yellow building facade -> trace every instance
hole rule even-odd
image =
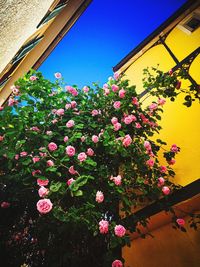
[[[135,85],[138,93],[144,92],[142,80],[143,76],[143,70],[148,67],[155,67],[159,64],[158,69],[166,73],[171,69],[184,68],[188,75],[188,79],[182,81],[181,88],[187,88],[193,83],[198,87],[200,84],[200,12],[199,1],[188,1],[174,14],[115,66],[113,71],[118,71],[125,74],[125,78],[129,80],[131,85]],[[150,229],[155,238],[147,237],[147,239],[142,239],[133,235],[132,238],[131,248],[125,247],[122,253],[126,261],[125,267],[190,267],[198,267],[200,260],[200,233],[195,231],[186,225],[187,233],[179,231],[175,231],[170,224],[171,217],[163,212],[160,212],[150,218]],[[198,187],[200,192],[199,182],[200,174],[200,145],[199,141],[200,133],[200,125],[199,121],[200,113],[200,104],[197,99],[190,108],[183,105],[185,96],[182,92],[173,103],[168,98],[163,108],[164,112],[159,123],[162,128],[159,134],[153,138],[158,138],[167,142],[169,149],[172,144],[176,144],[182,149],[176,158],[176,162],[173,168],[176,174],[173,181],[183,186],[187,186],[195,182]],[[174,206],[178,209],[180,205],[183,210],[188,209],[188,212],[199,212],[200,208],[200,196],[198,194],[183,203]],[[145,106],[149,105],[155,98],[146,94],[141,99]],[[161,164],[168,165],[164,158],[160,158]],[[187,219],[187,215],[184,212],[178,215]]]

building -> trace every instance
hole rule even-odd
[[[200,1],[188,1],[158,28],[134,49],[114,67],[114,71],[118,71],[125,74],[132,84],[136,85],[138,91],[141,95],[144,105],[148,105],[152,101],[152,97],[146,98],[146,93],[143,88],[142,84],[143,70],[147,67],[156,67],[159,63],[159,69],[165,72],[179,68],[184,69],[188,79],[182,81],[183,89],[191,85],[199,86],[200,80]],[[162,129],[160,133],[159,137],[171,145],[174,143],[181,147],[181,151],[177,158],[174,167],[176,174],[174,182],[183,186],[178,193],[171,195],[169,199],[177,211],[177,215],[183,217],[187,217],[187,212],[199,212],[200,202],[200,167],[199,163],[200,155],[199,143],[200,127],[199,121],[200,109],[199,101],[194,101],[191,107],[183,106],[184,98],[183,94],[180,94],[175,102],[167,100],[162,117],[161,122]],[[123,255],[126,260],[126,266],[144,267],[157,267],[161,265],[164,267],[186,267],[191,266],[195,267],[199,266],[200,254],[199,256],[200,234],[187,226],[187,233],[183,233],[179,231],[175,231],[170,224],[171,218],[160,208],[158,203],[154,203],[136,212],[136,213],[150,218],[150,223],[149,228],[156,239],[148,237],[146,241],[136,235],[132,235],[132,244],[131,248],[123,248]]]
[[[1,40],[0,49],[0,105],[2,105],[8,98],[11,92],[10,88],[17,79],[22,76],[32,68],[37,69],[69,30],[91,2],[93,0],[60,0],[28,1],[21,1],[13,0],[11,1],[3,1],[0,5],[0,36]]]

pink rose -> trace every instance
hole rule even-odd
[[[51,211],[53,205],[51,201],[49,200],[51,199],[42,199],[38,201],[37,204],[37,209],[41,214],[45,214]]]
[[[70,166],[69,171],[69,173],[73,175],[77,174],[77,172],[74,168],[74,166]]]
[[[150,159],[146,161],[146,163],[149,167],[153,167],[155,162],[154,161],[153,159]]]
[[[138,99],[135,97],[133,97],[132,100],[132,104],[133,104],[138,107],[139,105]]]
[[[120,98],[124,98],[126,93],[126,91],[122,88],[119,92],[119,96]]]
[[[121,105],[121,102],[119,101],[115,101],[113,105],[113,106],[115,109],[119,109]]]
[[[59,121],[56,119],[54,119],[51,121],[53,125],[54,124],[55,124]]]
[[[48,195],[49,191],[48,189],[43,186],[42,185],[38,191],[39,196],[43,198],[47,195]]]
[[[113,84],[111,87],[112,91],[114,92],[118,91],[119,87],[117,85]]]
[[[115,185],[120,186],[122,182],[122,178],[121,175],[117,175],[119,176],[113,177],[111,175],[111,180],[113,180],[115,184]]]
[[[85,93],[89,92],[89,88],[86,86],[84,86],[82,90],[83,90],[84,94]]]
[[[151,149],[151,145],[149,141],[145,141],[144,144],[145,149],[148,151],[152,150]]]
[[[4,136],[0,136],[0,141],[3,141],[4,140]]]
[[[131,115],[129,115],[124,118],[124,123],[128,125],[129,124],[131,124],[133,120],[133,116]],[[135,116],[134,115],[134,117],[135,117]]]
[[[85,152],[82,152],[78,154],[78,160],[81,162],[85,161],[87,158],[87,156]]]
[[[38,178],[37,180],[37,184],[40,186],[47,186],[49,184],[49,180],[47,179],[43,180]]]
[[[106,88],[105,90],[104,88],[104,94],[105,96],[109,95],[110,91],[110,90]]]
[[[117,123],[118,123],[118,118],[114,117],[111,119],[111,122],[113,125]]]
[[[114,125],[114,131],[119,131],[117,130],[121,129],[121,123],[117,123],[115,124]]]
[[[84,142],[86,139],[86,137],[84,136],[81,137],[81,142]]]
[[[52,142],[48,144],[48,149],[51,151],[55,151],[57,149],[57,145],[53,142]]]
[[[99,112],[98,110],[92,110],[91,114],[93,115],[91,116],[96,116],[100,113]]]
[[[123,146],[127,147],[131,145],[132,141],[132,137],[131,139],[130,135],[126,135],[123,140],[123,142],[122,140]]]
[[[72,146],[67,146],[66,149],[66,154],[71,157],[75,155],[75,148]]]
[[[16,154],[15,157],[16,160],[20,159],[19,158],[19,154]]]
[[[108,84],[105,83],[103,86],[103,89],[108,89]]]
[[[101,191],[97,191],[96,196],[96,202],[100,203],[104,201],[104,195]]]
[[[105,220],[101,220],[99,223],[99,229],[101,234],[107,234],[109,229],[108,230],[109,226],[109,222]]]
[[[54,74],[55,78],[59,79],[62,78],[62,74],[58,72]]]
[[[162,106],[166,103],[166,101],[163,97],[162,99],[158,99],[158,103],[161,107]]]
[[[176,153],[180,150],[179,149],[176,144],[174,144],[172,145],[170,150],[172,150],[170,151]]]
[[[158,180],[158,187],[162,187],[164,184],[165,183],[165,179],[163,177],[159,177]]]
[[[28,153],[24,151],[20,153],[20,156],[23,157],[27,156]]]
[[[47,166],[50,167],[54,166],[54,162],[52,160],[48,160],[47,162]]]
[[[71,101],[71,106],[73,109],[76,108],[77,104],[77,102],[75,101]]]
[[[37,78],[36,76],[30,76],[29,80],[30,78],[30,81],[34,81],[38,79]]]
[[[94,152],[92,148],[88,148],[86,153],[87,153],[88,156],[93,156],[94,154]]]
[[[3,106],[0,106],[0,111],[1,111],[5,108]]]
[[[161,173],[165,173],[167,170],[166,166],[160,166],[160,171]]]
[[[5,202],[5,201],[1,203],[1,208],[9,208],[10,207],[10,203],[9,202]]]
[[[40,157],[36,156],[32,158],[33,163],[39,162],[40,161]]]
[[[185,225],[185,220],[181,218],[178,218],[176,221],[179,226],[181,226],[181,227]]]
[[[112,262],[112,267],[123,267],[123,263],[119,260],[116,260]]]
[[[37,132],[41,131],[40,130],[37,126],[34,126],[29,129],[36,132]]]
[[[14,95],[18,95],[19,94],[19,90],[16,86],[12,85],[14,86],[11,86],[11,89]]]
[[[165,186],[162,188],[163,195],[164,194],[165,195],[169,195],[170,194],[170,190],[169,187]]]
[[[8,106],[15,106],[13,105],[18,104],[18,101],[11,97],[8,99]]]
[[[157,109],[158,105],[157,103],[152,103],[149,107],[150,111],[153,111]]]
[[[65,115],[64,114],[64,109],[60,108],[62,109],[59,109],[56,111],[56,115],[61,116]]]
[[[65,136],[64,138],[64,142],[67,142],[69,140],[68,136]]]
[[[71,108],[71,104],[67,103],[65,106],[66,111],[67,110]]]
[[[119,237],[123,237],[125,235],[126,231],[126,229],[121,225],[116,225],[114,229],[115,235]]]
[[[118,80],[120,76],[119,72],[115,72],[113,76],[115,80]]]
[[[99,137],[97,135],[93,135],[92,137],[92,141],[95,143],[97,143],[99,141]]]
[[[69,120],[66,124],[67,129],[68,128],[72,128],[75,124],[73,120]]]
[[[51,134],[52,136],[52,131],[46,131],[46,134],[50,136]]]
[[[140,129],[142,127],[140,123],[135,123],[135,127],[138,129]]]
[[[168,161],[169,166],[170,165],[174,165],[176,162],[176,161],[173,157],[172,159]]]
[[[69,178],[71,179],[67,180],[67,185],[70,186],[75,180],[73,178]]]

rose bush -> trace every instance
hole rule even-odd
[[[55,73],[56,83],[48,81],[38,72],[31,71],[16,82],[7,105],[0,107],[0,147],[1,211],[8,220],[4,225],[2,237],[6,244],[7,251],[21,244],[21,249],[15,257],[15,265],[17,258],[32,266],[48,266],[52,267],[85,265],[90,266],[122,266],[121,256],[119,252],[121,247],[130,243],[129,233],[137,230],[137,223],[123,221],[124,216],[128,217],[132,213],[131,208],[137,206],[145,200],[154,201],[171,194],[177,187],[171,181],[174,175],[171,164],[180,149],[176,144],[172,144],[168,147],[159,139],[152,141],[151,137],[161,129],[158,123],[165,102],[160,91],[157,101],[144,108],[134,86],[129,86],[129,82],[115,73],[102,88],[97,85],[93,88],[86,86],[81,90],[74,86],[65,85],[61,73]],[[163,76],[157,80],[157,84],[170,85],[176,91],[175,77],[170,74]],[[158,153],[165,145],[166,166],[160,165]],[[176,224],[184,226],[180,217]],[[13,217],[13,211],[18,215]]]

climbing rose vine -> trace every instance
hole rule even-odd
[[[75,86],[66,85],[60,73],[55,74],[55,83],[45,79],[40,72],[31,72],[18,80],[12,88],[12,93],[6,106],[0,108],[0,172],[1,184],[3,195],[1,206],[6,219],[6,214],[12,217],[13,210],[18,215],[7,226],[11,229],[8,236],[8,247],[14,248],[19,244],[31,250],[32,254],[24,249],[20,259],[30,266],[65,266],[77,266],[81,263],[86,263],[90,266],[123,266],[124,261],[118,252],[121,247],[130,243],[130,232],[137,231],[140,218],[135,222],[128,219],[132,212],[132,208],[140,205],[144,201],[153,201],[171,194],[176,187],[171,181],[174,173],[171,167],[175,162],[175,157],[179,150],[178,144],[167,144],[159,139],[152,139],[153,133],[158,133],[161,128],[158,123],[165,100],[160,96],[146,108],[142,103],[136,91],[135,86],[129,86],[129,82],[116,73],[101,88],[95,83],[93,88],[88,86],[79,89]],[[176,90],[176,78],[170,74],[162,76],[162,85],[171,83],[171,89]],[[164,156],[166,160],[165,165],[161,165],[158,156],[164,145]],[[56,255],[62,255],[62,263],[58,261],[54,262]],[[179,219],[177,225],[184,225],[183,220]]]

